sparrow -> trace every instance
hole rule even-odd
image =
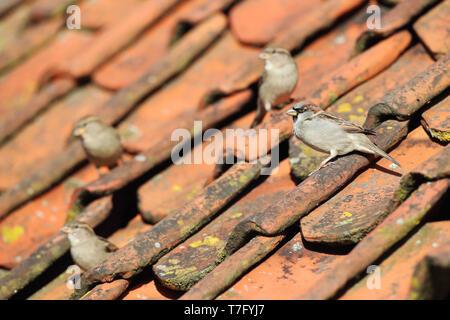
[[[293,132],[296,137],[312,148],[318,151],[329,153],[329,157],[326,158],[312,174],[328,164],[329,161],[339,155],[344,155],[353,151],[358,151],[371,154],[377,154],[387,159],[400,167],[400,164],[369,140],[367,134],[376,134],[375,131],[366,129],[351,122],[334,116],[322,110],[321,108],[310,102],[303,101],[293,105],[286,113],[293,117],[294,124],[293,127]]]
[[[257,107],[255,118],[251,126],[253,128],[262,121],[267,111],[269,111],[273,116],[272,108],[290,101],[290,97],[296,86],[298,79],[298,72],[297,65],[288,50],[277,47],[266,47],[258,57],[261,59],[265,60],[265,66],[259,83]]]
[[[103,238],[96,235],[93,229],[89,225],[82,223],[72,223],[60,229],[62,232],[67,234],[71,246],[70,251],[73,261],[80,267],[85,270],[89,270],[107,258],[110,254],[118,249],[114,244]]]
[[[99,167],[105,166],[111,169],[112,168],[118,165],[119,162],[123,153],[123,149],[119,135],[115,128],[105,123],[96,116],[89,115],[82,118],[77,121],[74,127],[72,134],[73,137],[81,139],[82,145],[88,158],[96,167],[99,173]]]

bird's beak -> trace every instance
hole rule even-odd
[[[72,228],[68,226],[64,226],[61,230],[62,232],[66,234],[70,234],[72,232]]]
[[[258,58],[264,60],[265,60],[269,59],[271,55],[269,53],[263,52],[259,54]]]
[[[292,116],[297,116],[298,114],[298,112],[297,111],[293,109],[290,109],[286,111],[286,114]]]
[[[76,137],[78,137],[82,136],[84,132],[84,128],[78,128],[73,131],[73,135]]]

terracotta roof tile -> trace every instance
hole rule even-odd
[[[437,2],[437,0],[403,0],[396,6],[381,17],[381,29],[367,30],[362,33],[356,43],[356,51],[360,52],[364,50],[376,40],[390,35],[410,22],[424,11]]]
[[[39,111],[47,105],[42,103],[39,109],[35,107],[33,99],[39,88],[39,81],[45,73],[47,69],[53,66],[59,61],[63,61],[72,57],[77,52],[87,45],[91,37],[85,34],[65,32],[57,36],[49,45],[32,56],[8,73],[3,79],[0,88],[0,114],[2,114],[2,119],[0,122],[0,141],[2,141],[35,115]],[[58,97],[57,90],[50,92],[51,99]],[[59,86],[54,83],[53,86]]]
[[[431,299],[435,298],[444,299],[448,294],[449,289],[446,284],[446,280],[441,281],[441,278],[446,279],[447,275],[446,270],[450,264],[449,253],[450,245],[446,244],[442,245],[437,245],[434,243],[433,247],[437,247],[432,250],[428,253],[416,264],[411,281],[408,298],[417,300],[422,299]]]
[[[187,241],[173,249],[170,253],[161,258],[153,267],[156,277],[166,286],[175,290],[187,290],[202,278],[219,262],[223,259],[223,248],[225,247],[229,234],[237,224],[249,216],[254,212],[264,211],[272,202],[276,201],[295,185],[289,177],[289,167],[287,161],[283,161],[280,165],[280,170],[255,188],[206,227],[200,230]]]
[[[430,134],[434,138],[440,141],[444,142],[448,142],[450,139],[449,135],[450,121],[450,99],[447,95],[447,97],[439,103],[423,113],[422,116],[423,120],[422,123],[424,127]]]
[[[437,59],[438,58],[446,54],[450,48],[450,27],[449,29],[450,22],[449,18],[450,12],[450,1],[444,1],[432,9],[425,15],[420,18],[414,25],[414,29],[434,55]]]
[[[113,0],[91,0],[80,2],[80,7],[82,14],[81,24],[82,28],[89,29],[93,29],[93,30],[106,28],[110,25],[116,22],[138,5],[144,1],[141,0],[117,1]],[[98,14],[100,11],[102,14]]]
[[[72,1],[74,0],[39,0],[32,3],[31,8],[30,15],[30,19],[34,21],[39,21],[48,19],[61,14],[61,13],[65,13],[67,7],[76,3],[78,0]]]
[[[31,54],[48,41],[56,34],[61,25],[62,21],[59,17],[54,19],[46,20],[31,28],[27,28],[21,31],[11,43],[0,51],[0,71],[14,67],[19,62],[27,56]]]
[[[382,281],[378,290],[370,290],[366,284],[368,280],[369,275],[360,280],[357,284],[344,294],[341,299],[381,299],[385,300],[390,299],[406,299],[410,298],[410,290],[413,283],[413,274],[415,265],[426,255],[432,252],[438,247],[444,246],[449,244],[450,228],[450,223],[447,221],[429,223],[424,226],[405,243],[383,262],[379,266],[383,272],[383,276]]]
[[[4,14],[16,6],[26,1],[24,0],[4,0],[0,5],[0,16]]]
[[[190,28],[217,12],[231,1],[191,1],[183,2],[175,8],[152,27],[142,37],[137,40],[133,46],[121,53],[94,73],[94,81],[105,87],[116,90],[127,86],[142,76],[145,72],[150,67],[168,52],[175,39],[179,38],[182,35],[177,35],[177,31],[178,25],[182,22],[191,23]]]
[[[54,70],[48,71],[57,75],[61,74],[65,75],[67,74],[75,78],[83,77],[88,75],[110,58],[130,43],[147,27],[153,23],[171,7],[180,0],[159,0],[157,1],[147,1],[143,2],[134,8],[123,18],[112,24],[95,38],[87,48],[82,53],[71,59],[63,62],[56,66]]]
[[[357,243],[383,219],[384,209],[398,187],[401,176],[413,169],[428,158],[441,150],[442,146],[429,140],[423,128],[419,127],[409,134],[390,154],[394,158],[402,164],[401,168],[391,170],[390,162],[385,159],[379,160],[374,167],[365,171],[354,180],[343,190],[301,220],[301,228],[304,239],[311,242],[327,243],[337,245]]]
[[[232,0],[135,0],[131,1],[3,0],[0,9],[0,298],[59,299],[336,299],[419,299],[448,297],[449,240],[448,219],[443,212],[449,186],[448,107],[448,22],[445,15],[449,1],[407,0],[372,1],[352,0],[306,1]],[[301,76],[292,98],[311,100],[336,115],[377,131],[372,140],[403,164],[396,169],[387,160],[357,153],[339,157],[328,166],[308,177],[325,155],[306,146],[292,136],[292,120],[281,109],[276,116],[268,116],[256,129],[278,129],[279,144],[259,147],[258,155],[278,154],[280,162],[271,176],[260,175],[269,165],[251,161],[250,147],[263,133],[251,134],[244,145],[246,162],[222,167],[206,161],[200,164],[173,164],[171,154],[178,142],[171,139],[174,129],[186,129],[191,135],[194,155],[211,146],[211,141],[201,141],[201,133],[216,126],[219,130],[248,128],[254,116],[258,81],[264,65],[257,57],[264,46],[281,46],[293,52]],[[80,142],[65,143],[75,121],[86,114],[95,114],[118,128],[126,151],[123,164],[99,176],[87,161]],[[72,273],[68,238],[59,229],[72,220],[86,222],[120,248],[107,259],[81,275],[81,289],[73,291],[66,284]],[[74,3],[81,7],[81,31],[65,29],[66,8]],[[381,30],[368,29],[369,5],[380,6]],[[371,291],[366,285],[374,265],[381,267],[381,289]],[[193,121],[202,121],[201,132]],[[231,152],[242,152],[236,144]]]
[[[232,285],[229,289],[222,293],[216,298],[223,300],[246,299],[292,299],[296,294],[310,290],[323,273],[330,271],[333,265],[337,264],[341,260],[345,258],[345,255],[340,255],[327,252],[316,251],[305,243],[300,233],[297,233],[290,241],[285,244],[272,255],[263,263],[259,265],[249,272],[241,279]],[[196,286],[191,290],[195,293]]]
[[[97,174],[92,166],[82,169],[51,190],[25,205],[4,219],[0,221],[0,228],[7,231],[22,230],[13,237],[3,236],[0,240],[0,245],[2,249],[0,252],[0,265],[10,268],[15,267],[49,239],[56,232],[64,225],[66,217],[65,214],[66,209],[75,188],[96,178]]]
[[[110,93],[92,86],[89,86],[78,90],[59,102],[43,115],[37,118],[14,138],[4,145],[0,152],[2,161],[0,163],[1,172],[0,179],[0,189],[11,189],[17,184],[28,176],[30,172],[35,172],[39,170],[45,162],[45,159],[54,157],[61,153],[67,146],[67,137],[69,137],[74,124],[76,120],[88,114],[101,114],[101,105],[110,97]],[[28,157],[22,157],[26,151]]]
[[[277,5],[273,1],[267,0],[250,0],[238,4],[230,11],[230,23],[232,31],[238,40],[244,43],[259,44],[264,44],[270,41],[281,31],[301,18],[305,14],[310,12],[312,8],[322,5],[322,2],[317,0],[309,1],[296,1],[294,0],[284,1]]]

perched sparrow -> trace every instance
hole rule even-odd
[[[271,108],[290,101],[290,97],[296,86],[298,79],[298,71],[297,66],[289,51],[283,48],[267,47],[259,56],[259,58],[265,60],[265,66],[259,86],[257,108],[255,118],[251,126],[253,128],[262,121],[267,111],[272,113]]]
[[[117,165],[122,155],[123,150],[119,134],[117,132],[113,127],[108,125],[95,116],[86,116],[76,122],[73,132],[73,136],[81,139],[83,147],[89,160],[98,168],[104,166],[111,168]]]
[[[310,102],[302,101],[294,105],[286,113],[292,116],[294,121],[293,131],[296,137],[312,148],[322,152],[326,152],[330,154],[320,165],[314,172],[325,166],[329,161],[338,155],[344,155],[353,151],[358,151],[373,154],[377,154],[389,160],[400,167],[399,163],[370,141],[366,134],[375,134],[374,131],[366,129],[348,121],[339,118],[327,113],[317,106]]]
[[[61,230],[68,235],[71,246],[70,252],[74,262],[80,267],[85,270],[89,270],[107,258],[110,253],[118,249],[116,246],[107,240],[96,235],[93,229],[89,225],[82,223],[73,223],[62,228]]]

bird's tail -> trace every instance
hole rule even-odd
[[[377,146],[368,139],[367,138],[369,146],[365,147],[363,146],[364,149],[369,149],[365,151],[370,151],[371,153],[375,153],[385,158],[395,164],[399,167],[401,167],[401,166],[395,159],[390,156]]]
[[[251,128],[253,128],[257,126],[263,120],[266,113],[267,112],[263,104],[261,99],[258,97],[257,105],[257,109],[255,115],[255,117],[250,127]]]

